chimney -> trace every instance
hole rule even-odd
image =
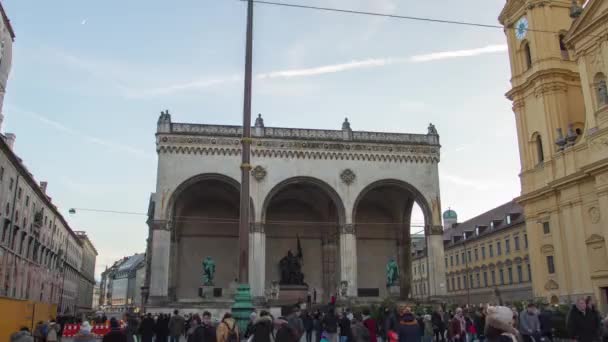
[[[5,136],[5,141],[11,150],[13,150],[14,144],[16,139],[16,135],[13,133],[6,133]]]
[[[46,181],[41,181],[40,183],[40,187],[43,193],[46,195],[47,185],[48,187],[48,182]]]

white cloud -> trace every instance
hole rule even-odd
[[[197,79],[181,82],[176,82],[161,86],[152,87],[141,84],[158,83],[163,80],[146,80],[144,75],[159,75],[142,70],[138,71],[136,67],[110,62],[84,59],[59,51],[54,51],[59,60],[65,64],[82,70],[94,77],[108,82],[124,96],[130,98],[152,97],[162,95],[168,95],[188,91],[200,90],[231,83],[242,82],[242,75],[223,76]],[[316,76],[362,69],[378,68],[398,64],[434,62],[443,60],[459,58],[468,58],[488,54],[504,52],[508,47],[504,44],[496,44],[478,48],[442,51],[405,57],[372,58],[363,60],[355,60],[347,62],[313,67],[279,70],[262,73],[255,75],[257,80],[278,79],[285,79]]]
[[[502,183],[491,180],[485,180],[472,177],[470,178],[466,178],[444,172],[440,173],[440,179],[446,181],[455,185],[472,188],[478,191],[486,191],[504,187],[505,185]]]
[[[87,23],[87,19],[83,19],[81,22],[81,25],[85,25]]]
[[[503,52],[507,51],[508,49],[506,44],[497,44],[493,45],[490,45],[480,48],[461,50],[447,51],[418,55],[410,57],[409,61],[414,63],[423,62],[427,62],[448,59],[479,56],[479,55]]]
[[[28,111],[26,111],[16,108],[12,108],[13,111],[29,116],[51,127],[68,134],[78,137],[84,141],[104,147],[110,150],[125,152],[131,155],[147,159],[154,159],[155,155],[133,147],[128,145],[117,143],[82,133],[70,127],[39,114]]]

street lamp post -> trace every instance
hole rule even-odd
[[[249,180],[251,167],[250,160],[251,132],[252,77],[253,37],[253,0],[247,0],[247,7],[246,43],[245,64],[244,91],[243,116],[243,127],[241,143],[242,147],[241,180],[240,203],[239,238],[239,252],[238,279],[239,283],[232,310],[242,332],[245,331],[249,316],[253,308],[250,291],[248,267],[249,262],[250,192]]]

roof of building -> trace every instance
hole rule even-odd
[[[458,243],[458,241],[454,241],[453,236],[461,237],[466,233],[472,232],[475,233],[475,237],[468,237],[469,240],[476,237],[486,235],[498,230],[505,229],[525,222],[525,218],[523,212],[523,208],[513,200],[502,205],[490,210],[462,223],[457,224],[452,227],[445,230],[443,236],[445,241],[451,241],[454,243]],[[491,228],[481,231],[477,230],[478,227]],[[507,221],[507,216],[510,216],[510,221]]]
[[[443,214],[443,219],[457,219],[457,214],[454,210],[450,209],[447,209]]]
[[[0,12],[7,28],[10,34],[11,34],[11,37],[14,41],[15,37],[15,34],[9,19],[8,18],[8,17],[1,2],[0,3]]]
[[[98,252],[94,246],[92,242],[88,237],[85,231],[75,231],[75,233],[81,243],[81,244],[88,243],[95,253],[95,255],[98,255]]]
[[[116,271],[120,272],[131,271],[135,269],[139,268],[140,264],[145,260],[145,254],[143,253],[139,253],[133,255],[129,257],[126,257]]]

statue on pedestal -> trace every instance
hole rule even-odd
[[[395,260],[391,258],[387,264],[386,268],[387,282],[387,287],[396,286],[399,278],[399,271],[398,266]]]
[[[206,286],[213,286],[213,283],[215,271],[216,266],[214,260],[209,256],[207,256],[203,261],[202,265],[203,269],[203,284]]]
[[[281,259],[279,264],[280,272],[281,277],[280,282],[281,285],[304,285],[304,276],[301,270],[301,265],[300,258],[296,256],[290,251],[288,251],[287,255]]]

